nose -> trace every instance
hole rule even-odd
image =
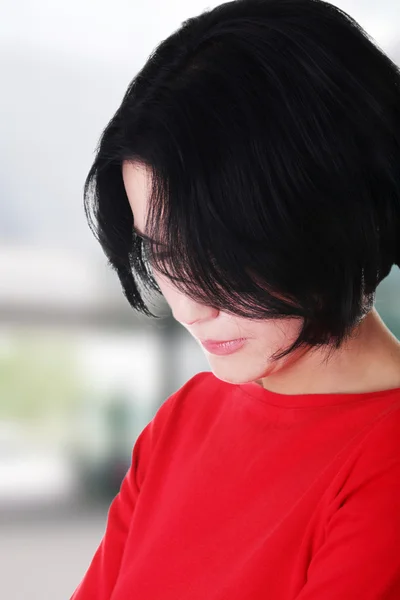
[[[219,310],[213,307],[207,306],[191,301],[186,298],[184,301],[179,303],[179,306],[175,306],[173,310],[173,318],[185,326],[190,326],[201,321],[207,321],[215,318],[219,315]]]
[[[190,326],[194,324],[199,322],[200,321],[205,320],[201,318],[196,318],[196,319],[189,321],[180,321],[181,323],[185,325]]]

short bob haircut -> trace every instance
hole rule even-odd
[[[152,274],[152,266],[171,280],[180,291],[199,302],[248,319],[302,318],[302,326],[296,342],[272,358],[276,360],[303,346],[338,348],[375,302],[376,287],[400,259],[400,70],[351,17],[340,9],[320,0],[233,0],[187,20],[152,52],[146,63],[130,83],[119,108],[102,133],[84,187],[84,206],[89,225],[119,278],[127,300],[139,313],[158,318],[147,307],[142,293],[147,289],[162,294]],[[131,161],[149,169],[151,186],[144,239],[133,231],[134,220],[122,178],[122,161]]]

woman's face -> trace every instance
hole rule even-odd
[[[199,343],[205,353],[213,373],[221,380],[236,384],[256,381],[289,367],[301,355],[295,353],[272,364],[271,355],[289,346],[297,337],[301,324],[301,320],[293,318],[272,320],[251,320],[225,313],[215,308],[198,303],[179,291],[170,281],[157,271],[152,272],[172,312],[173,316]],[[135,228],[145,234],[145,220],[147,205],[149,174],[143,166],[136,163],[124,161],[122,168],[122,174],[125,188],[134,217]],[[207,350],[201,345],[200,340],[216,340],[221,341],[232,340],[246,337],[244,345],[231,354],[219,355]]]

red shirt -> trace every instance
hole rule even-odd
[[[235,385],[221,381],[207,370],[194,376],[164,402],[155,416],[141,432],[133,448],[132,461],[119,492],[110,505],[105,533],[86,573],[70,600],[356,600],[400,600],[400,389],[358,394],[324,394],[284,395],[269,391],[254,383]]]

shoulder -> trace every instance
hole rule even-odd
[[[388,489],[392,490],[392,484],[396,485],[398,502],[400,502],[400,396],[381,412],[371,425],[365,428],[343,467],[342,473],[346,475],[340,493],[342,500],[363,488],[376,485],[384,494],[385,481]]]
[[[218,379],[210,372],[204,371],[194,375],[178,389],[163,401],[153,417],[142,430],[137,438],[132,451],[132,464],[137,473],[138,486],[141,485],[146,474],[149,462],[160,453],[164,455],[171,450],[188,428],[189,423],[194,411],[199,408],[199,399],[206,396],[209,389],[218,384]]]
[[[176,427],[181,421],[190,418],[191,415],[202,409],[217,389],[224,385],[210,370],[197,373],[184,383],[178,389],[162,402],[155,415],[148,425],[146,426],[152,438],[156,439],[160,438],[165,430]]]
[[[218,379],[211,371],[202,371],[193,376],[183,384],[160,405],[155,418],[159,421],[164,421],[174,415],[175,420],[180,415],[188,415],[201,409],[211,404],[215,395],[222,397],[225,394],[221,393],[230,385]]]
[[[357,461],[361,463],[369,456],[376,458],[386,459],[395,455],[400,459],[400,394],[395,399],[380,412],[372,425],[366,428],[365,432],[359,445],[355,451],[355,457]]]

